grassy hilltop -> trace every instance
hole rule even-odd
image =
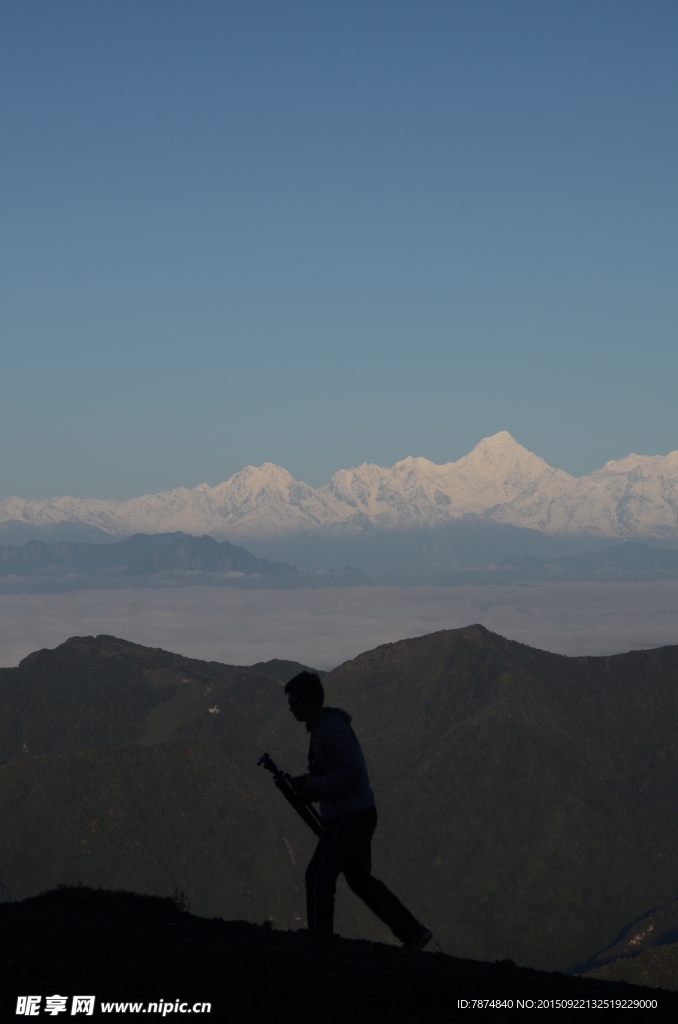
[[[490,960],[506,958],[545,969],[566,969],[612,943],[622,926],[677,895],[678,883],[678,647],[603,658],[568,658],[534,650],[473,626],[379,647],[337,668],[324,679],[328,703],[350,709],[370,766],[380,817],[374,848],[375,871],[434,929],[445,952]],[[297,927],[303,915],[303,871],[313,840],[254,762],[264,749],[290,770],[302,770],[307,736],[287,712],[280,684],[300,667],[276,662],[244,669],[191,660],[106,637],[75,639],[0,672],[0,754],[6,765],[0,771],[0,872],[5,900],[22,898],[65,881],[163,894],[182,888],[198,913],[261,921],[272,916],[280,926]],[[381,925],[346,891],[341,891],[337,927],[344,934],[389,940]]]

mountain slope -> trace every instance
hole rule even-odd
[[[354,714],[380,797],[384,825],[380,840],[409,899],[416,893],[431,915],[452,923],[446,937],[450,950],[474,947],[474,954],[566,968],[584,948],[603,947],[629,919],[673,897],[677,888],[675,793],[678,782],[678,744],[673,731],[678,723],[678,648],[606,658],[563,658],[503,640],[477,626],[379,648],[337,669],[327,679],[331,700],[341,700]]]
[[[446,952],[491,960],[506,958],[540,967],[566,969],[611,945],[624,925],[676,897],[678,888],[678,647],[600,658],[565,658],[508,641],[477,625],[383,646],[337,668],[324,679],[328,704],[348,708],[368,760],[381,818],[374,846],[374,869],[435,932]],[[302,871],[312,840],[254,761],[264,749],[291,772],[303,771],[307,735],[290,717],[279,682],[296,666],[242,669],[196,662],[104,637],[75,639],[0,674],[4,721],[14,712],[5,765],[0,771],[0,819],[7,842],[0,849],[0,876],[16,898],[65,880],[165,892],[174,877],[203,913],[240,914],[252,893],[269,894],[273,915],[288,922],[301,911],[288,870]],[[343,933],[388,937],[347,892],[340,895],[338,926]],[[57,741],[59,716],[67,705],[73,728]],[[26,737],[47,751],[34,758],[22,750]],[[256,810],[271,807],[272,833]],[[110,749],[111,742],[137,744]]]
[[[531,528],[554,534],[583,533],[591,535],[629,537],[647,535],[662,537],[675,537],[678,521],[678,450],[664,457],[631,455],[621,460],[608,462],[601,469],[581,478],[573,478],[553,470],[551,479],[544,478],[526,489],[509,504],[491,513],[493,520]]]
[[[651,536],[678,537],[678,450],[664,457],[630,455],[578,479],[550,466],[503,431],[482,440],[466,457],[440,466],[425,459],[408,457],[389,469],[370,464],[336,472],[325,486],[317,489],[295,480],[286,470],[270,463],[246,468],[215,487],[204,484],[121,501],[66,496],[31,502],[13,496],[0,502],[0,524],[31,524],[41,528],[67,523],[98,529],[114,535],[178,531],[242,541],[261,540],[303,533],[353,533],[365,530],[431,528],[470,515],[489,517],[491,521],[539,530],[548,534],[578,534],[617,537]]]

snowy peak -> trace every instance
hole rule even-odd
[[[13,497],[0,502],[0,522],[17,521],[37,526],[68,522],[95,526],[113,535],[180,531],[243,542],[298,533],[434,527],[468,514],[555,534],[580,533],[614,537],[651,536],[678,536],[678,450],[666,456],[630,455],[578,479],[548,465],[543,459],[521,446],[506,430],[481,440],[468,455],[440,466],[423,457],[408,457],[389,468],[367,463],[337,472],[319,490],[294,479],[288,471],[272,463],[246,467],[215,487],[203,484],[120,501],[65,496],[32,502]]]
[[[601,469],[593,471],[591,476],[594,480],[615,475],[627,475],[635,471],[652,475],[665,475],[670,477],[678,472],[678,451],[674,451],[665,456],[644,456],[633,453],[619,460],[608,461]]]
[[[543,478],[545,474],[557,473],[545,461],[516,442],[508,432],[503,431],[479,442],[468,455],[448,466],[455,471],[457,487],[465,492],[474,505],[473,511],[481,511],[510,501]]]
[[[485,480],[489,486],[499,486],[508,500],[525,487],[533,483],[546,472],[554,472],[544,460],[521,445],[505,430],[492,436],[482,439],[469,454],[453,464],[477,481]]]
[[[467,455],[456,462],[438,465],[422,457],[408,457],[388,469],[371,464],[336,472],[323,490],[324,494],[355,509],[381,525],[431,525],[436,522],[470,513],[483,513],[496,505],[505,504],[532,486],[546,474],[557,474],[543,460],[517,443],[508,432],[504,431],[483,440]]]

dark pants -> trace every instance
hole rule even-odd
[[[342,871],[349,887],[392,931],[401,942],[411,940],[421,932],[422,926],[381,881],[371,876],[371,839],[377,824],[376,807],[333,818],[327,825],[327,831],[321,838],[306,873],[308,931],[333,934],[334,901],[337,878]]]

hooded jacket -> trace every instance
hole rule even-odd
[[[320,815],[326,821],[338,816],[374,807],[374,796],[370,787],[366,763],[359,743],[350,725],[351,715],[342,709],[326,707],[310,728],[309,772],[313,797],[320,799]]]

